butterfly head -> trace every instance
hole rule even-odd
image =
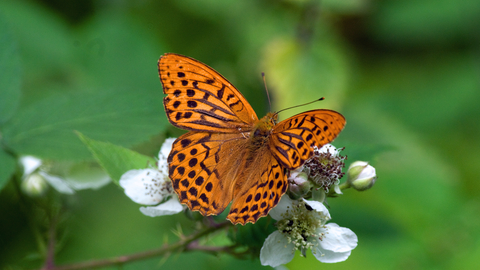
[[[253,132],[251,133],[253,137],[267,137],[270,133],[273,128],[276,124],[276,123],[278,116],[276,113],[272,113],[270,112],[265,116],[259,120],[257,122],[254,126]]]

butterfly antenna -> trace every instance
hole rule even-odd
[[[269,95],[269,92],[267,86],[265,77],[265,73],[263,72],[262,71],[262,76],[264,84],[265,89],[267,94],[267,97],[269,102],[270,112],[271,110],[271,103]]]
[[[307,105],[313,103],[323,100],[324,100],[324,97],[322,97],[318,99],[304,104],[297,105],[292,107],[286,108],[281,110],[276,113],[277,114],[283,111],[294,108]]]

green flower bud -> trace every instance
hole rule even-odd
[[[374,185],[377,178],[376,172],[374,167],[363,161],[354,161],[350,166],[347,172],[348,177],[347,182],[350,186],[359,191],[363,191],[369,189]]]
[[[23,181],[21,186],[23,191],[28,195],[34,197],[40,196],[44,195],[48,188],[48,184],[43,176],[42,176],[38,173],[33,173],[29,175],[23,180]]]

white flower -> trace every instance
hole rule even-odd
[[[140,210],[143,214],[153,217],[158,216],[175,214],[181,212],[184,208],[180,203],[177,196],[174,192],[168,174],[168,167],[167,158],[175,138],[168,138],[165,141],[160,150],[158,158],[158,169],[153,168],[136,170],[131,170],[123,174],[119,182],[120,186],[125,189],[125,194],[136,203],[147,205],[157,205],[155,206],[141,207]]]
[[[58,176],[52,175],[48,173],[48,169],[42,167],[42,160],[32,156],[25,156],[20,158],[20,162],[24,168],[23,181],[26,188],[32,180],[33,178],[39,184],[42,180],[47,182],[56,190],[61,193],[68,194],[72,194],[76,192],[68,185],[64,179]],[[36,190],[35,193],[42,194],[45,190]],[[41,186],[45,189],[47,186]],[[23,189],[26,190],[28,193],[27,189]],[[40,187],[40,185],[37,186]]]
[[[362,191],[366,190],[370,188],[375,184],[377,177],[375,168],[366,162],[362,161],[354,161],[350,166],[347,172],[348,177],[347,182],[352,187],[357,190]]]
[[[42,164],[41,160],[35,157],[31,156],[24,156],[19,159],[20,163],[23,167],[24,172],[23,173],[21,186],[23,191],[27,194],[31,196],[41,196],[45,194],[48,188],[48,184],[44,177],[39,174],[39,169]]]
[[[313,254],[317,260],[327,263],[332,263],[344,261],[348,258],[351,252],[357,245],[358,240],[356,235],[350,229],[341,227],[334,223],[325,224],[331,218],[327,209],[321,202],[301,200],[294,201],[284,195],[277,206],[270,211],[270,216],[277,220],[276,226],[278,230],[269,235],[265,241],[260,253],[261,264],[275,267],[290,262],[294,256],[295,250],[300,250],[305,257],[307,249],[311,249]]]
[[[61,193],[68,194],[74,194],[76,190],[86,189],[88,188],[97,189],[109,183],[111,178],[100,168],[98,164],[93,164],[89,162],[48,161],[45,161],[32,156],[24,156],[20,158],[20,162],[24,168],[23,181],[25,189],[28,193],[29,187],[33,188],[34,193],[38,195],[43,194],[43,192],[47,186],[43,188],[43,191],[37,188],[43,187],[41,183],[42,182],[46,182],[56,190]]]

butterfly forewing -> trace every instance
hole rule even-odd
[[[164,55],[159,59],[158,66],[160,78],[163,86],[164,93],[169,95],[164,98],[164,105],[167,116],[170,122],[175,126],[184,129],[197,131],[220,132],[230,132],[247,131],[251,129],[253,123],[258,119],[253,109],[240,92],[227,80],[213,69],[202,63],[194,59],[184,56],[169,53]]]
[[[312,156],[313,152],[313,146],[321,147],[326,144],[332,142],[338,135],[344,127],[346,122],[344,117],[340,113],[330,110],[312,110],[296,115],[281,122],[273,128],[269,144],[272,152],[280,163],[285,167],[289,169],[295,169],[301,166],[306,160]]]

